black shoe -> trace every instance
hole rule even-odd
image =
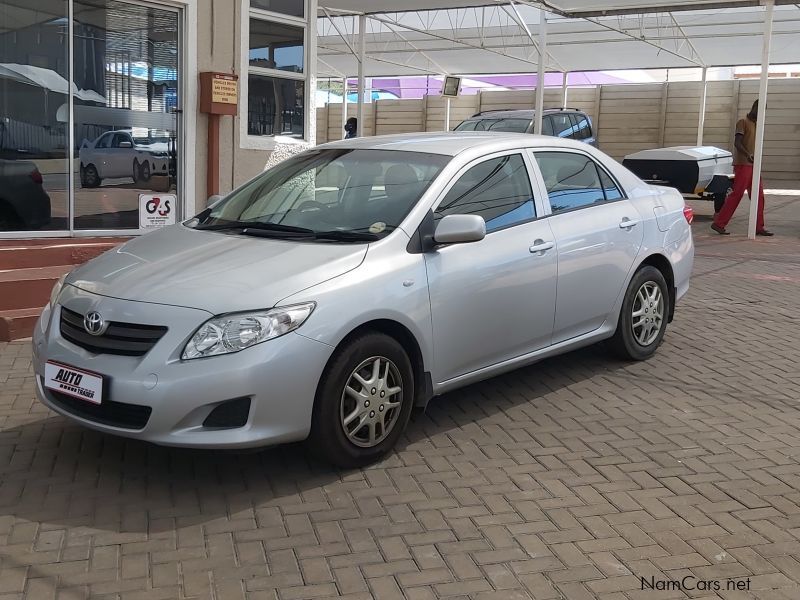
[[[764,229],[761,230],[756,232],[756,235],[759,236],[771,237],[774,236],[774,233],[768,230]]]
[[[711,229],[721,235],[730,235],[730,231],[729,233],[725,228],[718,225],[714,223],[711,224]]]

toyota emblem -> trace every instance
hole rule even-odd
[[[86,314],[84,318],[84,329],[90,334],[94,336],[99,336],[106,332],[107,325],[102,316],[102,315],[95,311],[93,311]]]

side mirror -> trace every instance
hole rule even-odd
[[[216,194],[209,197],[208,196],[207,205],[209,208],[224,198],[224,196],[217,194]]]
[[[119,148],[128,149],[132,148],[133,147],[131,142],[129,141],[123,141],[119,143]]]
[[[435,229],[433,238],[436,243],[441,244],[455,244],[476,242],[484,239],[486,235],[486,227],[484,219],[480,216],[476,215],[447,215],[439,221]]]

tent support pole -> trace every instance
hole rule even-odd
[[[541,135],[543,118],[544,102],[545,69],[547,57],[547,34],[546,11],[541,7],[539,17],[540,17],[539,28],[539,48],[538,71],[536,94],[536,105],[534,133]]]
[[[358,88],[357,111],[357,134],[359,137],[363,136],[365,128],[364,115],[365,75],[364,71],[366,48],[366,23],[367,19],[366,15],[362,14],[359,17],[358,59]]]
[[[750,201],[750,208],[748,234],[749,239],[755,239],[756,235],[759,193],[762,179],[763,155],[763,147],[765,128],[770,58],[775,0],[766,0],[765,26],[764,30],[759,97],[759,106],[757,120],[756,142],[753,173],[752,190]]]
[[[568,100],[568,77],[569,73],[565,71],[563,74],[562,84],[561,99],[561,107],[566,108]]]
[[[708,81],[707,77],[709,68],[705,67],[702,70],[702,79],[698,126],[697,139],[696,144],[698,147],[703,145],[707,103]]]
[[[344,129],[347,120],[348,94],[348,80],[347,76],[343,76],[343,87],[342,110],[342,129],[341,131],[342,139],[344,139],[346,135],[346,131]]]

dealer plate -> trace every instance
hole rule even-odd
[[[49,389],[96,404],[102,404],[103,376],[60,363],[48,361],[45,366],[44,386]]]

